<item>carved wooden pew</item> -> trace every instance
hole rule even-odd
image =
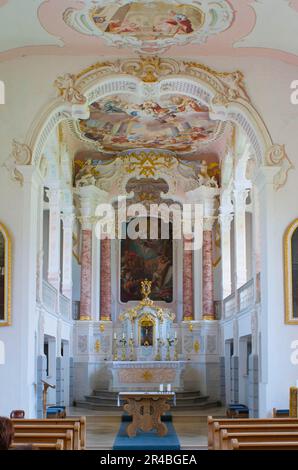
[[[247,443],[265,443],[293,442],[298,444],[298,425],[293,432],[288,431],[277,432],[271,427],[272,431],[267,432],[259,431],[255,432],[246,428],[245,432],[229,432],[225,429],[221,430],[220,435],[220,450],[232,450],[231,443],[232,440],[237,440],[238,444]]]
[[[39,444],[56,444],[58,440],[62,440],[64,444],[64,450],[73,450],[73,430],[68,430],[63,433],[38,433],[34,432],[30,433],[17,433],[14,437],[13,444],[33,444],[39,447]]]
[[[30,426],[43,425],[51,426],[56,425],[68,425],[73,426],[75,422],[79,424],[80,448],[85,450],[86,444],[86,416],[77,417],[69,418],[69,417],[62,419],[14,419],[13,421],[14,425],[23,425],[25,424]]]
[[[225,429],[229,426],[241,426],[245,433],[243,426],[260,425],[281,425],[286,424],[293,425],[298,424],[298,418],[268,418],[262,419],[258,418],[244,419],[223,419],[213,418],[209,415],[207,419],[208,427],[208,449],[219,449],[219,433],[221,429]]]
[[[56,424],[52,425],[46,424],[33,424],[35,425],[27,424],[14,424],[15,437],[19,435],[17,434],[30,433],[34,432],[35,433],[48,434],[53,433],[55,434],[61,432],[65,432],[69,430],[73,431],[73,450],[81,450],[80,443],[80,426],[78,422],[74,422],[73,424]]]
[[[298,442],[286,442],[288,441],[280,442],[240,442],[236,439],[231,439],[229,445],[229,450],[246,450],[244,451],[253,450],[298,450]]]
[[[54,450],[52,451],[64,450],[64,441],[60,439],[57,439],[56,443],[36,443],[32,444],[32,450],[44,450],[49,451]],[[27,444],[20,443],[22,444],[13,443],[11,447],[13,449],[18,450],[18,448],[22,449],[22,447]]]

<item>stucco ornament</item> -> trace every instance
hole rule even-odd
[[[57,88],[59,97],[61,97],[66,107],[65,111],[69,113],[71,118],[76,119],[78,118],[83,119],[88,119],[89,115],[89,109],[86,98],[83,93],[79,91],[76,85],[76,76],[72,74],[68,73],[63,76],[58,77],[54,83],[54,86]]]
[[[275,175],[274,180],[274,185],[275,189],[278,189],[285,185],[287,180],[287,176],[289,171],[294,168],[294,166],[286,154],[285,145],[274,144],[268,149],[266,157],[267,164],[270,166],[280,166],[280,171]]]
[[[198,177],[198,181],[200,186],[212,187],[213,188],[218,188],[218,183],[215,177],[214,176],[210,177],[208,173],[208,166],[205,160],[203,160],[201,164],[200,173],[199,171]]]
[[[11,153],[6,161],[4,162],[3,167],[5,167],[9,173],[11,179],[15,181],[21,185],[23,185],[23,177],[22,173],[18,170],[17,165],[27,165],[30,163],[32,154],[31,150],[28,145],[24,144],[25,143],[20,143],[14,139],[12,143],[12,149]]]
[[[75,83],[76,79],[75,75],[68,73],[63,76],[58,77],[54,83],[55,87],[59,90],[59,94],[63,99],[63,100],[71,104],[79,104],[81,105],[86,103],[86,99],[84,95],[80,93],[80,92],[76,87]]]

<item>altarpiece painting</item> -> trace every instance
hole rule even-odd
[[[147,227],[148,231],[146,239],[138,238],[134,240],[127,237],[121,241],[121,276],[120,297],[122,302],[137,301],[141,300],[140,287],[140,280],[147,279],[152,281],[152,286],[151,299],[155,301],[163,301],[168,303],[172,302],[173,296],[173,252],[172,229],[171,222],[169,225],[169,239],[164,239],[160,238],[154,239],[150,239],[150,220],[148,217],[147,222]],[[127,224],[125,229],[127,234]]]

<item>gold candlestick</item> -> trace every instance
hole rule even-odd
[[[163,344],[163,340],[159,338],[157,340],[157,352],[155,358],[156,361],[160,361],[162,360],[161,353],[161,348]]]
[[[118,361],[118,352],[117,337],[114,337],[113,340],[113,359],[114,361]]]
[[[132,337],[129,341],[130,353],[130,361],[134,361],[135,360],[134,345],[134,340]]]
[[[122,338],[120,341],[122,345],[122,350],[121,359],[122,361],[126,361],[126,343],[127,343],[125,338]]]
[[[171,361],[171,358],[170,349],[174,341],[174,339],[168,337],[167,340],[167,348],[166,359],[167,361]]]
[[[174,361],[178,361],[178,338],[175,338],[174,343]]]

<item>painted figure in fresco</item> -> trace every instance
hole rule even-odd
[[[217,129],[218,123],[210,121],[208,109],[195,100],[185,96],[172,96],[165,101],[159,102],[148,100],[141,104],[128,101],[120,96],[116,95],[103,101],[93,103],[90,107],[90,118],[86,120],[80,120],[79,129],[84,137],[98,143],[104,150],[111,151],[123,150],[127,148],[156,147],[176,151],[191,151],[199,142],[209,140]]]
[[[193,32],[192,22],[186,15],[178,13],[174,11],[170,11],[169,16],[157,25],[155,26],[154,30],[170,35],[179,34],[189,34]]]
[[[107,32],[115,33],[119,34],[126,33],[136,33],[140,31],[140,27],[135,23],[126,21],[117,20],[115,21],[110,21],[107,30]]]

